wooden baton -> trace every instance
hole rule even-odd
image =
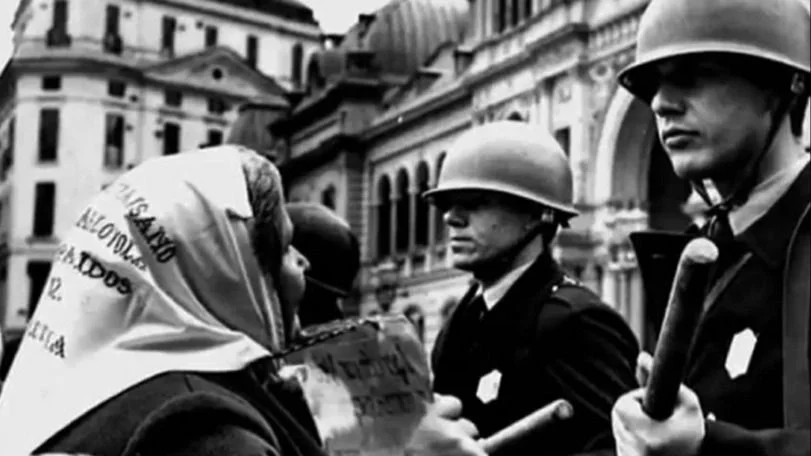
[[[688,352],[692,343],[694,332],[703,311],[703,305],[709,270],[718,257],[718,249],[708,238],[697,238],[687,244],[681,254],[673,282],[658,341],[655,350],[652,367],[642,404],[643,409],[647,415],[656,420],[664,420],[672,414],[683,378]]]
[[[486,453],[490,454],[498,451],[514,442],[519,440],[532,433],[542,429],[553,423],[573,417],[573,409],[570,403],[563,399],[559,399],[552,402],[488,437],[483,439],[479,439],[478,443]]]

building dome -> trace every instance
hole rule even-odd
[[[413,74],[434,52],[441,45],[448,42],[459,42],[463,39],[468,19],[468,0],[393,0],[374,13],[360,15],[358,22],[354,24],[340,40],[334,48],[323,50],[315,54],[310,62],[309,77],[315,77],[322,80],[344,73],[347,68],[347,54],[368,52],[376,68],[383,73],[405,75]]]

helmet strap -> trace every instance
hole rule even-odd
[[[488,277],[499,277],[506,273],[517,255],[531,242],[536,238],[549,223],[543,221],[543,219],[530,228],[518,239],[511,245],[507,247],[493,257],[489,259],[485,267]],[[547,244],[544,247],[544,253],[547,253]]]
[[[803,79],[795,77],[792,82],[791,90],[794,96],[782,98],[778,104],[763,147],[746,165],[742,174],[743,178],[734,189],[729,196],[719,203],[713,204],[703,182],[692,181],[691,184],[698,194],[710,206],[709,213],[727,213],[731,210],[745,204],[757,183],[758,172],[762,161],[771,148],[778,132],[789,111],[797,95],[794,88],[804,91],[804,87],[800,87],[796,81]]]

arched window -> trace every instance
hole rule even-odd
[[[435,234],[435,238],[437,242],[444,240],[445,236],[446,228],[443,219],[443,215],[438,209],[435,213],[434,226]],[[435,174],[436,178],[435,187],[438,183],[438,178],[440,174],[444,161],[446,153],[442,152],[437,159],[436,165],[436,169]]]
[[[409,179],[407,171],[401,168],[398,172],[396,181],[397,189],[396,214],[397,226],[395,227],[396,233],[396,248],[397,252],[407,252],[409,247],[410,204],[409,185]]]
[[[419,337],[420,341],[424,341],[425,333],[425,317],[424,313],[420,307],[416,304],[411,304],[405,309],[404,314],[407,319],[413,324]]]
[[[377,255],[380,259],[391,254],[390,236],[391,226],[390,220],[391,203],[390,199],[391,191],[391,185],[388,176],[382,176],[378,183],[377,196],[378,205],[377,208],[377,231],[376,235],[377,251]]]
[[[301,84],[303,59],[303,48],[301,43],[295,43],[292,48],[291,57],[292,64],[291,73],[291,79],[293,83],[294,87],[298,88]]]
[[[321,196],[321,202],[324,206],[328,207],[334,211],[336,207],[335,202],[336,190],[333,185],[330,185],[322,191]]]
[[[429,210],[429,206],[427,202],[421,195],[429,189],[429,176],[428,165],[423,161],[419,162],[416,172],[417,187],[416,202],[416,212],[415,216],[416,220],[415,244],[418,246],[428,246],[428,234],[430,229]]]

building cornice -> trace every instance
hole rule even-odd
[[[240,7],[235,5],[229,6],[206,0],[135,0],[140,3],[150,3],[170,6],[185,10],[197,12],[235,21],[244,24],[248,24],[278,32],[310,39],[319,39],[322,32],[318,23],[314,18],[312,22],[305,22],[257,10]]]
[[[402,128],[411,123],[419,120],[425,115],[442,109],[455,103],[471,96],[471,93],[467,85],[462,84],[460,79],[460,83],[432,92],[430,96],[416,104],[405,109],[395,110],[387,114],[364,131],[361,136],[364,141],[370,141],[387,134],[394,130]]]
[[[470,75],[467,81],[468,84],[474,86],[488,82],[493,79],[512,69],[519,67],[533,61],[534,58],[560,46],[564,41],[578,41],[586,43],[590,29],[587,23],[578,22],[576,23],[569,23],[561,27],[553,32],[525,45],[524,49],[520,52],[486,68],[482,71],[477,72]]]
[[[97,74],[120,78],[140,84],[175,88],[197,94],[229,97],[233,100],[242,100],[246,98],[245,94],[241,92],[224,88],[219,89],[195,83],[192,81],[151,74],[149,70],[133,67],[124,60],[99,58],[89,54],[80,54],[73,56],[65,56],[46,58],[33,58],[19,57],[12,59],[9,63],[11,70],[18,76],[26,73]],[[253,83],[264,91],[273,92],[278,86],[270,82],[254,78]],[[276,99],[269,99],[262,101],[285,109],[289,105],[279,94]],[[2,85],[2,77],[0,77],[0,85]]]

